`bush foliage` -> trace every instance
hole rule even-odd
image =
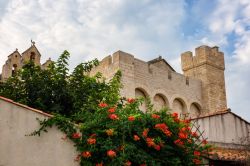
[[[48,69],[43,70],[32,62],[27,63],[16,75],[0,85],[0,95],[35,108],[43,110],[54,115],[51,119],[39,120],[42,127],[30,135],[39,135],[49,127],[55,125],[66,134],[64,139],[69,139],[74,142],[76,149],[79,154],[75,160],[82,166],[94,165],[98,166],[105,165],[138,165],[142,166],[181,165],[197,165],[202,164],[202,157],[207,155],[208,150],[210,147],[194,129],[192,123],[188,120],[181,120],[176,113],[171,113],[166,108],[156,112],[149,107],[145,114],[139,109],[142,99],[126,99],[119,96],[121,73],[118,71],[111,80],[107,82],[99,72],[93,77],[88,75],[89,71],[94,67],[98,65],[98,61],[94,60],[89,62],[80,64],[70,73],[68,67],[68,63],[69,53],[65,50],[56,63],[51,64]]]

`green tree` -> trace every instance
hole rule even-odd
[[[69,53],[65,50],[56,62],[51,64],[45,71],[31,61],[23,66],[23,67],[14,77],[10,77],[6,82],[0,84],[0,95],[21,103],[53,114],[57,113],[63,115],[71,116],[77,114],[83,110],[94,110],[93,106],[98,104],[98,102],[103,100],[111,102],[116,102],[119,97],[119,84],[120,72],[117,72],[114,78],[107,83],[105,81],[100,72],[91,77],[86,74],[94,67],[98,65],[98,59],[84,63],[82,63],[75,67],[72,73],[69,73],[68,65]]]

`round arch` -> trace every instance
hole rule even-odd
[[[148,96],[149,98],[149,96],[145,89],[141,88],[135,88],[135,97],[138,98],[140,97],[144,99],[144,101]],[[141,110],[144,112],[146,112],[146,105],[145,100],[139,108]]]
[[[169,102],[166,96],[161,93],[157,93],[156,95],[155,93],[153,100],[154,108],[155,110],[159,110],[165,107],[169,107]]]
[[[149,97],[149,93],[145,90],[147,89],[142,86],[137,86],[139,87],[135,88],[135,91],[141,91],[144,95],[145,97]]]
[[[173,99],[172,102],[172,108],[173,112],[177,112],[179,114],[186,115],[188,112],[187,108],[187,104],[186,104],[185,100],[179,97],[177,97]]]
[[[190,111],[190,116],[191,118],[198,117],[200,116],[201,112],[201,105],[199,103],[195,102],[191,103],[189,110],[190,110],[189,113]]]

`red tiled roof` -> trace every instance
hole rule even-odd
[[[0,96],[0,100],[2,100],[18,106],[26,109],[27,110],[31,111],[44,115],[48,117],[53,117],[53,115],[49,114],[37,109],[35,109],[26,105],[21,104],[13,101],[13,100]]]
[[[245,161],[250,159],[250,150],[233,149],[217,148],[213,149],[210,153],[209,151],[209,158],[213,160],[217,160],[232,161]]]

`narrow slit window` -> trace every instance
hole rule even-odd
[[[189,85],[189,77],[186,77],[186,85]]]
[[[168,72],[168,79],[171,80],[172,78],[171,72],[169,70]]]

